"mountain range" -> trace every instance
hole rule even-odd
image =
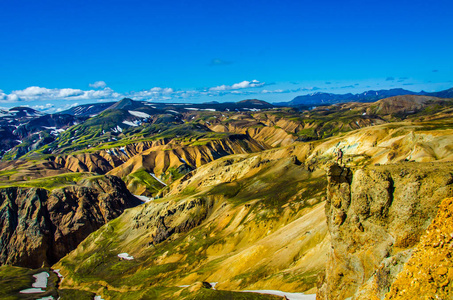
[[[32,109],[19,107],[1,112],[0,211],[0,297],[12,299],[285,299],[398,299],[413,299],[418,296],[447,299],[453,290],[451,221],[453,189],[453,100],[450,89],[434,95],[400,95],[400,91],[387,91],[396,95],[371,102],[336,98],[334,104],[279,106],[255,99],[232,103],[177,104],[137,101],[127,98],[117,102],[82,105],[57,114],[42,114]],[[343,150],[343,160],[337,160],[338,148]]]
[[[349,93],[345,94],[340,94],[316,92],[314,93],[295,97],[292,101],[286,102],[275,103],[275,105],[284,106],[298,106],[303,105],[307,106],[320,105],[325,105],[348,102],[374,102],[378,100],[394,96],[407,95],[422,95],[443,98],[453,98],[453,88],[442,91],[429,93],[423,91],[419,92],[415,92],[399,88],[384,90],[371,90],[356,94]]]

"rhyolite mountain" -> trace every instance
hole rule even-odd
[[[270,106],[256,99],[214,108],[215,103],[199,105],[155,104],[125,99],[81,118],[81,122],[61,129],[52,141],[14,158],[16,145],[0,163],[0,188],[2,221],[0,287],[5,297],[18,298],[20,290],[31,288],[35,264],[28,258],[33,254],[65,277],[60,281],[46,264],[40,271],[49,271],[52,284],[35,297],[92,299],[95,295],[108,299],[282,299],[276,296],[233,292],[240,290],[278,290],[311,294],[310,299],[376,299],[400,297],[401,293],[436,296],[450,295],[453,285],[448,269],[453,240],[449,236],[447,216],[452,213],[449,205],[439,206],[445,198],[453,196],[453,153],[451,145],[453,138],[453,100],[446,95],[445,99],[429,95],[398,95],[372,102],[345,102],[308,109]],[[427,270],[416,270],[427,263],[417,252],[426,250],[433,255],[433,263]],[[336,152],[340,147],[344,153],[342,165],[335,164]],[[408,275],[416,273],[419,285],[410,286]],[[148,202],[139,205],[133,194]],[[417,286],[430,286],[429,291],[417,290]],[[61,114],[64,118],[77,116]]]
[[[368,127],[325,140],[291,145],[249,154],[238,154],[221,158],[199,167],[163,188],[161,199],[132,209],[91,235],[73,252],[55,265],[69,281],[62,281],[65,288],[94,290],[102,282],[106,282],[110,290],[121,288],[122,292],[112,293],[104,289],[103,294],[113,298],[131,297],[136,289],[145,295],[154,293],[163,286],[186,286],[198,281],[217,282],[216,288],[222,290],[239,290],[276,289],[293,292],[300,291],[314,293],[319,285],[319,297],[344,299],[352,296],[366,288],[369,280],[376,280],[379,288],[375,293],[373,288],[363,299],[387,290],[421,236],[435,216],[437,205],[443,198],[453,195],[450,161],[453,157],[448,140],[453,137],[453,125],[442,128],[446,121],[441,118],[436,121],[391,123]],[[338,146],[344,148],[348,169],[332,164]],[[130,262],[117,261],[117,254],[123,252],[133,256],[134,260]],[[390,264],[382,272],[386,277],[373,277],[380,263]]]
[[[324,138],[338,131],[345,131],[380,123],[392,114],[390,110],[381,111],[369,110],[370,104],[343,107],[339,109],[325,106],[310,111],[305,110],[303,114],[296,110],[275,107],[263,101],[257,100],[246,100],[235,103],[187,104],[167,104],[136,101],[127,98],[106,107],[104,103],[78,107],[84,110],[92,110],[98,106],[103,109],[96,109],[97,113],[90,116],[59,114],[30,117],[14,121],[5,117],[0,117],[2,133],[0,155],[5,159],[17,159],[25,155],[58,154],[66,151],[92,148],[107,143],[113,144],[120,139],[129,143],[141,141],[143,136],[153,137],[153,139],[176,138],[194,136],[194,131],[198,132],[195,136],[210,134],[214,132],[230,132],[247,134],[255,138],[259,136],[260,142],[274,146],[291,142],[295,140],[310,140]],[[400,119],[406,114],[426,109],[436,103],[446,103],[446,99],[437,99],[433,97],[429,103],[425,101],[413,109],[404,109]],[[389,108],[410,106],[415,100],[404,101],[404,95],[399,98],[388,98],[387,102],[392,102]],[[73,113],[78,114],[79,109],[75,107]]]

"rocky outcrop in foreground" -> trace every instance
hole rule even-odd
[[[150,205],[143,209],[140,213],[133,217],[133,229],[150,229],[151,233],[151,238],[148,245],[156,245],[170,238],[174,235],[188,231],[202,223],[212,211],[213,206],[213,202],[200,198],[195,198],[183,202],[173,203],[169,202],[155,205]]]
[[[398,275],[396,280],[392,285],[390,293],[387,294],[385,299],[417,299],[422,295],[428,299],[452,299],[453,291],[453,263],[452,259],[453,251],[453,198],[448,198],[442,202],[436,217],[428,228],[425,235],[423,235],[419,244],[414,251],[411,257],[404,267],[404,270]]]
[[[130,194],[122,180],[114,176],[107,175],[86,179],[76,185],[50,191],[39,188],[32,188],[12,187],[0,189],[0,220],[1,225],[0,238],[0,263],[35,268],[45,265],[53,264],[76,247],[83,239],[109,221],[117,217],[127,208],[139,205],[140,201]]]
[[[344,299],[352,296],[356,299],[382,299],[411,255],[413,250],[436,214],[439,204],[443,199],[453,196],[453,163],[400,163],[395,165],[373,166],[352,170],[333,164],[327,169],[328,181],[326,215],[331,238],[332,247],[328,259],[325,276],[320,285],[317,297],[321,299]]]

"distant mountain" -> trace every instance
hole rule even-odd
[[[372,90],[357,94],[348,93],[344,94],[324,93],[318,92],[306,95],[297,96],[292,100],[288,102],[275,103],[276,105],[281,106],[288,106],[311,105],[326,105],[338,103],[351,102],[374,102],[386,98],[395,96],[406,95],[425,95],[425,93],[419,93],[399,88],[395,89],[385,90]]]
[[[139,108],[144,106],[146,102],[140,101],[136,101],[129,98],[123,98],[123,99],[115,103],[106,109],[118,109],[131,110]]]
[[[3,117],[19,118],[28,117],[34,117],[43,115],[43,113],[28,107],[15,107],[5,111],[6,110],[1,110],[0,112],[0,116]]]
[[[208,103],[198,104],[190,104],[190,107],[182,107],[183,110],[203,110],[224,111],[234,111],[232,110],[241,111],[245,111],[266,109],[273,108],[274,105],[262,100],[254,99],[247,99],[237,102],[225,102],[221,103],[213,101]]]
[[[133,100],[129,98],[125,98],[117,102],[112,102],[88,104],[77,106],[59,113],[60,114],[67,114],[75,116],[88,116],[93,117],[107,110],[128,110],[144,112],[150,115],[169,113],[172,114],[178,114],[190,111],[197,110],[224,111],[231,111],[235,110],[240,111],[245,111],[266,109],[273,108],[274,105],[264,101],[256,99],[249,99],[236,102],[225,102],[221,103],[214,101],[199,104],[177,103],[164,103]]]
[[[71,126],[84,122],[88,118],[81,116],[77,116],[65,114],[45,114],[27,107],[15,107],[8,110],[0,110],[0,159],[7,153],[11,158],[20,157],[31,150],[39,148],[56,140],[59,135]]]
[[[440,98],[453,98],[453,88],[451,88],[446,90],[438,92],[426,93],[426,95],[431,96],[437,97]]]
[[[115,104],[115,102],[107,102],[103,103],[97,103],[81,105],[77,106],[61,112],[58,113],[60,114],[67,114],[75,116],[90,116],[98,114],[103,111]]]
[[[248,100],[243,100],[236,103],[237,106],[243,107],[250,106],[264,108],[271,108],[275,105],[273,105],[265,101],[260,100],[256,99],[246,99]]]
[[[448,105],[452,102],[436,97],[424,95],[402,95],[400,96],[395,96],[379,100],[379,101],[372,103],[359,104],[363,107],[367,107],[366,112],[369,115],[378,115],[384,119],[388,119],[393,116],[397,116],[404,119],[409,115],[421,112],[425,109],[425,113],[433,111],[439,110],[440,107]]]

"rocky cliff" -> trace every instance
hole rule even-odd
[[[131,195],[122,181],[114,176],[107,175],[82,180],[79,184],[49,191],[41,188],[32,188],[12,187],[0,189],[0,218],[1,222],[0,243],[0,263],[37,268],[43,265],[53,264],[76,247],[84,238],[107,222],[117,217],[127,208],[138,205],[140,201]]]
[[[345,299],[353,296],[353,299],[382,299],[400,271],[436,214],[438,204],[444,199],[453,195],[453,186],[452,163],[416,163],[412,162],[381,166],[370,166],[362,168],[350,169],[333,164],[327,168],[328,181],[326,211],[327,222],[331,237],[332,244],[328,259],[325,276],[319,288],[318,299]]]
[[[385,299],[415,299],[422,295],[429,299],[453,299],[453,263],[451,259],[453,252],[453,219],[451,218],[453,211],[453,198],[448,198],[442,202],[435,218],[424,235],[422,236],[419,244],[413,252],[413,254],[404,267],[404,269],[397,277],[396,281],[392,284],[391,291],[387,294]]]

